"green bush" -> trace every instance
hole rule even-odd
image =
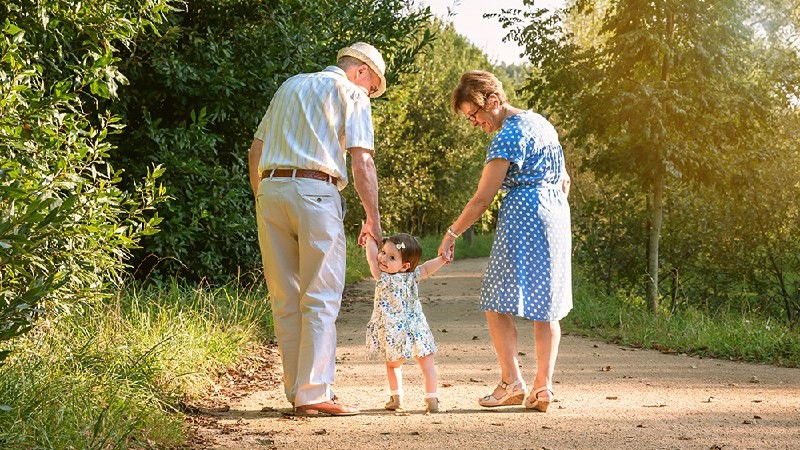
[[[360,0],[345,2],[293,0],[190,0],[170,15],[157,34],[139,35],[135,52],[119,66],[131,82],[121,89],[121,112],[128,126],[114,141],[121,149],[112,158],[135,177],[142,176],[152,163],[165,166],[164,184],[173,200],[160,209],[162,232],[146,239],[133,264],[138,267],[138,274],[149,275],[154,268],[159,276],[174,274],[191,279],[222,280],[260,265],[252,193],[248,183],[246,156],[258,124],[279,84],[296,73],[315,71],[334,63],[337,49],[363,39],[381,49],[388,66],[387,77],[391,86],[399,74],[413,70],[414,55],[432,39],[429,34],[415,32],[429,19],[429,12],[416,12],[409,0]]]
[[[164,197],[155,180],[163,170],[149,166],[127,194],[119,189],[120,174],[106,162],[113,148],[107,137],[121,128],[119,118],[98,107],[98,99],[111,99],[125,79],[116,67],[115,47],[129,45],[135,34],[152,20],[157,20],[166,7],[164,1],[130,1],[126,3],[95,1],[79,3],[52,0],[45,2],[34,1],[6,2],[0,5],[2,31],[0,35],[0,205],[0,343],[30,330],[43,311],[67,310],[102,295],[103,286],[118,279],[125,260],[140,237],[154,233],[161,218],[148,212]],[[0,351],[0,361],[8,352]]]

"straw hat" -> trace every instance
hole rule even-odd
[[[369,97],[373,98],[377,98],[385,92],[386,88],[386,81],[384,73],[386,66],[384,61],[379,51],[371,45],[363,42],[356,42],[350,46],[341,49],[337,55],[337,60],[345,56],[353,57],[367,64],[380,78],[380,84],[376,92]]]

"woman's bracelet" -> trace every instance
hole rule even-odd
[[[460,236],[454,232],[451,227],[448,227],[447,232],[447,233],[455,239],[456,239]]]

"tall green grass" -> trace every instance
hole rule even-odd
[[[252,292],[230,287],[211,289],[207,287],[192,288],[174,283],[141,291],[130,290],[115,301],[89,308],[54,322],[40,324],[36,333],[14,342],[13,355],[0,369],[0,448],[72,448],[89,449],[170,447],[182,443],[183,419],[177,408],[178,401],[204,395],[213,384],[218,373],[240,360],[249,345],[270,336],[271,318],[265,292]]]
[[[701,356],[770,364],[788,367],[800,367],[800,336],[785,323],[750,312],[742,313],[720,313],[712,316],[705,312],[690,308],[680,309],[673,313],[662,311],[658,317],[653,316],[645,306],[644,299],[624,292],[613,295],[602,294],[599,289],[586,283],[577,272],[574,290],[574,308],[562,323],[565,331],[599,338],[621,344],[669,352],[684,353]]]

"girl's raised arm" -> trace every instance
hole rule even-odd
[[[365,250],[366,248],[366,258],[369,265],[371,274],[376,281],[380,279],[381,274],[381,270],[379,266],[378,257],[378,244],[370,235],[366,239]]]
[[[432,274],[438,270],[448,262],[440,255],[435,258],[427,261],[420,266],[420,275],[422,279]]]

